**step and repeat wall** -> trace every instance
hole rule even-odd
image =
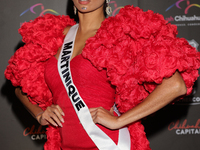
[[[46,140],[45,127],[40,126],[37,122],[27,111],[16,97],[14,93],[14,88],[9,81],[4,78],[4,71],[7,65],[9,59],[19,47],[24,45],[21,41],[21,37],[18,33],[18,28],[25,22],[47,13],[51,13],[57,15],[64,15],[68,14],[73,17],[73,5],[71,0],[28,0],[2,0],[0,7],[0,47],[1,45],[0,54],[0,85],[1,89],[0,102],[0,118],[1,120],[0,135],[1,150],[42,150]],[[199,145],[200,135],[200,86],[199,79],[195,84],[193,92],[191,95],[173,104],[168,105],[159,111],[147,117],[142,120],[152,149],[155,150],[195,150],[200,149],[200,143]],[[113,10],[112,16],[116,15],[123,6],[128,5],[138,6],[145,11],[149,10],[162,14],[166,20],[170,23],[177,25],[179,33],[178,32],[178,37],[185,37],[191,45],[199,50],[200,36],[200,0],[133,0],[111,0],[110,4]]]

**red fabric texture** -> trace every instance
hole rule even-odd
[[[134,107],[147,97],[164,78],[171,77],[177,69],[183,78],[187,87],[187,94],[191,93],[193,84],[198,76],[198,69],[200,66],[200,53],[196,51],[196,49],[189,45],[185,39],[176,37],[177,33],[177,29],[176,26],[171,24],[164,20],[163,16],[152,11],[143,12],[140,8],[136,7],[126,6],[125,8],[120,10],[119,14],[114,17],[110,17],[104,21],[94,37],[88,39],[82,53],[84,57],[90,60],[94,66],[101,70],[102,68],[106,68],[108,77],[112,84],[116,86],[116,101],[119,111],[123,113]],[[132,140],[132,147],[137,150],[145,150],[149,149],[149,143],[146,138],[144,128],[140,122],[137,122],[130,125],[129,128]]]
[[[61,47],[64,38],[63,31],[66,26],[70,26],[75,24],[75,21],[69,18],[69,16],[58,16],[47,14],[42,17],[39,17],[32,21],[23,24],[19,31],[23,38],[22,41],[27,44],[16,51],[9,61],[9,65],[7,67],[5,71],[5,77],[10,80],[14,86],[20,86],[25,94],[26,93],[30,101],[34,104],[38,104],[42,109],[46,109],[46,107],[52,105],[52,95],[44,80],[44,67],[48,59],[56,54],[59,47]],[[61,138],[57,129],[51,126],[50,125],[46,132],[48,140],[45,145],[45,149],[52,150],[59,150]]]
[[[7,67],[5,71],[5,75],[7,79],[11,80],[13,86],[18,86],[22,87],[22,91],[27,94],[31,102],[35,104],[39,104],[44,109],[52,103],[52,96],[44,80],[44,67],[48,59],[56,54],[59,47],[61,47],[64,38],[63,31],[66,26],[73,25],[75,24],[74,20],[70,19],[69,16],[56,16],[48,14],[41,17],[39,17],[32,21],[23,24],[19,31],[23,38],[22,41],[26,43],[24,47],[19,48],[11,58]]]
[[[61,107],[65,114],[64,119],[65,121],[62,128],[59,128],[62,140],[61,145],[61,150],[79,150],[83,149],[92,150],[96,150],[98,149],[87,134],[81,124],[78,118],[69,98],[61,80],[58,71],[57,65],[57,61],[55,57],[49,58],[49,60],[45,68],[45,79],[47,84],[52,92],[53,96],[53,104],[57,104]],[[82,55],[78,55],[71,60],[70,65],[71,72],[73,81],[76,86],[78,90],[80,95],[88,107],[88,108],[95,107],[103,107],[108,110],[114,105],[115,88],[113,88],[107,79],[106,70],[99,71],[91,64],[89,60],[83,58]],[[118,130],[110,130],[100,125],[97,125],[100,129],[106,133],[115,143],[118,143]]]
[[[101,70],[106,67],[108,78],[112,84],[116,86],[116,102],[119,109],[122,113],[125,112],[138,104],[153,91],[156,86],[162,82],[162,79],[172,76],[177,69],[183,78],[187,87],[187,94],[191,93],[193,83],[198,77],[198,69],[200,65],[199,56],[200,54],[192,47],[188,43],[185,39],[176,37],[177,33],[176,26],[170,24],[165,21],[162,15],[156,14],[151,11],[144,12],[138,7],[127,6],[120,10],[119,14],[114,17],[110,17],[105,20],[95,36],[87,40],[86,45],[83,51],[82,55],[91,61],[94,66]],[[26,93],[32,103],[36,103],[44,109],[52,103],[52,95],[44,81],[44,66],[46,62],[51,56],[55,55],[58,49],[61,45],[64,37],[62,33],[65,26],[74,24],[76,23],[67,16],[56,16],[48,14],[23,25],[19,31],[26,45],[15,52],[9,61],[9,65],[5,72],[6,78],[10,80],[14,86],[21,86],[24,93]],[[144,128],[139,121],[129,126],[132,140],[132,148],[138,150],[150,150],[149,143],[144,132]],[[47,131],[47,136],[48,140],[45,145],[45,150],[59,150],[61,142],[58,130],[53,127],[49,127]]]

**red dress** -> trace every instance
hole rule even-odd
[[[185,39],[176,37],[177,33],[176,27],[165,21],[163,16],[152,11],[143,12],[140,8],[131,6],[126,6],[114,17],[109,17],[103,21],[95,36],[88,39],[82,53],[83,57],[89,59],[92,64],[99,70],[106,71],[109,82],[116,87],[115,100],[119,111],[123,113],[134,107],[144,100],[155,88],[158,84],[162,83],[163,78],[168,78],[172,76],[175,71],[179,71],[187,87],[187,94],[191,94],[193,85],[198,76],[198,70],[200,66],[200,53],[196,49],[189,45]],[[63,31],[66,26],[70,26],[76,23],[67,16],[56,16],[48,14],[37,18],[33,21],[23,24],[19,31],[23,38],[23,42],[26,42],[25,46],[20,48],[9,61],[9,65],[5,72],[6,78],[10,80],[14,86],[18,86],[22,87],[23,92],[26,93],[29,99],[33,104],[37,104],[43,109],[52,104],[52,94],[49,89],[44,80],[44,68],[49,58],[55,55],[58,49],[62,45],[64,36]],[[150,150],[149,143],[146,137],[143,125],[139,121],[129,125],[129,129],[131,137],[131,148],[137,150]],[[47,150],[60,150],[60,146],[65,145],[60,139],[59,129],[50,126],[47,130],[47,141],[44,147]],[[85,75],[90,75],[88,83],[93,81],[90,79],[98,78],[92,76],[86,71],[84,74],[77,72],[71,74],[80,74],[81,80],[77,79],[84,88],[81,88],[83,96],[92,101],[86,102],[90,108],[93,104],[93,100],[98,101],[100,100],[88,98],[86,93],[94,94],[93,87],[86,87],[91,90],[85,90],[85,85],[82,79]],[[108,109],[113,105],[113,94],[112,97],[106,107]],[[78,55],[76,59],[82,57]],[[102,93],[97,92],[97,95]],[[60,85],[55,87],[59,88]]]
[[[72,150],[70,149],[77,150],[83,149],[92,150],[97,150],[96,146],[89,137],[82,126],[77,116],[65,89],[59,75],[57,67],[57,58],[53,57],[49,59],[45,68],[45,78],[46,82],[50,89],[53,95],[53,103],[59,105],[63,110],[65,114],[64,118],[65,122],[63,123],[63,127],[59,129],[61,136],[62,142],[61,146],[62,150]],[[93,107],[97,107],[101,106],[108,110],[112,107],[114,103],[115,89],[111,85],[107,79],[106,70],[98,71],[88,60],[83,58],[81,54],[72,59],[70,63],[72,76],[73,81],[77,88],[81,96],[89,108]],[[118,130],[110,130],[100,125],[98,125],[107,135],[111,137],[116,144],[118,140]]]

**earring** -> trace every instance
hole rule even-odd
[[[110,0],[106,0],[107,7],[106,8],[106,13],[109,17],[112,13],[112,8],[109,6]]]
[[[74,7],[74,15],[76,15],[77,11],[77,9],[74,5],[73,9]]]

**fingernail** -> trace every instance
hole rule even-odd
[[[63,127],[63,125],[61,124],[58,125],[61,127]]]
[[[64,119],[62,117],[61,122],[65,123],[64,122]]]
[[[64,116],[65,116],[64,112],[60,113]]]

